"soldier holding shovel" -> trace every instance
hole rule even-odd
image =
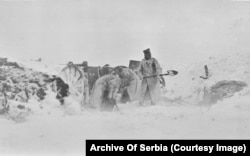
[[[142,106],[144,102],[146,93],[149,92],[151,103],[151,105],[155,105],[158,100],[159,100],[160,90],[160,79],[159,75],[162,74],[162,69],[160,65],[156,59],[151,56],[151,52],[150,49],[147,49],[143,51],[144,53],[144,60],[143,58],[138,69],[141,80],[142,78],[141,89],[140,100],[139,105]],[[157,76],[152,76],[152,75],[156,75]]]

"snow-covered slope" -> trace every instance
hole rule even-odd
[[[35,70],[33,71],[38,71],[51,75],[59,75],[60,71],[60,69],[63,67],[53,62],[46,60],[44,60],[40,59],[42,60],[27,59],[21,58],[17,60],[15,59],[10,59],[12,60],[16,60],[14,61],[19,63],[18,64],[26,68],[29,68]]]
[[[241,52],[233,54],[225,54],[220,56],[214,57],[210,57],[206,59],[199,62],[195,62],[191,64],[183,66],[176,68],[179,70],[179,74],[175,77],[165,77],[166,83],[165,96],[172,99],[180,99],[190,104],[198,104],[203,99],[204,91],[210,88],[218,83],[218,82],[226,80],[229,81],[237,81],[246,83],[249,86],[250,84],[250,53],[246,52]],[[203,79],[199,76],[205,76],[204,66],[207,65],[210,77],[207,79]],[[246,88],[244,88],[245,95],[248,94],[249,96],[249,87]]]

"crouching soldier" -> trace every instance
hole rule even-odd
[[[127,93],[128,97],[129,98],[125,101],[132,101],[139,100],[140,90],[140,84],[141,82],[139,76],[131,69],[127,67],[120,66],[116,66],[114,70],[115,74],[116,74],[121,78],[121,82],[120,91],[123,95],[127,95],[124,93]]]
[[[117,108],[116,101],[116,95],[119,89],[121,82],[120,78],[114,75],[104,75],[96,81],[93,88],[91,92],[90,99],[90,107],[93,108],[98,109],[102,111],[104,110],[109,111],[115,109],[113,108]]]

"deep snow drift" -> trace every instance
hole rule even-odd
[[[3,116],[0,116],[0,155],[84,155],[85,139],[250,139],[250,95],[249,87],[250,83],[250,57],[248,53],[239,55],[234,54],[218,57],[212,57],[197,63],[175,67],[179,72],[178,76],[174,77],[165,77],[166,83],[166,88],[162,91],[164,99],[155,106],[146,105],[145,107],[139,108],[135,102],[124,104],[119,104],[120,111],[116,112],[101,112],[93,110],[86,110],[80,111],[80,105],[70,97],[66,98],[66,106],[60,106],[59,102],[55,99],[54,93],[48,93],[46,98],[43,102],[31,101],[27,104],[32,111],[26,115],[24,111],[24,119],[19,122],[7,119]],[[230,80],[241,81],[249,85],[242,90],[220,100],[212,104],[201,104],[204,88],[208,88],[223,80]],[[204,73],[204,65],[208,66],[211,77],[206,80],[200,78]],[[29,66],[32,67],[32,62],[28,62]],[[36,62],[37,70],[40,63]],[[57,71],[48,67],[50,71]]]

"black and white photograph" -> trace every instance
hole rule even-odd
[[[0,156],[81,156],[86,155],[86,140],[177,140],[194,139],[205,140],[241,140],[250,139],[250,0],[0,0]]]

